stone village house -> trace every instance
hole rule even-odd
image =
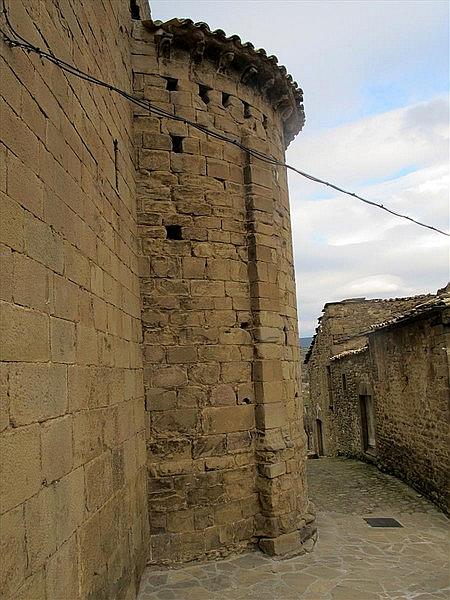
[[[315,339],[306,358],[310,383],[310,399],[307,420],[312,431],[316,454],[339,455],[374,462],[380,468],[402,479],[427,496],[445,511],[449,512],[448,481],[449,448],[448,441],[449,406],[449,335],[450,297],[447,287],[435,295],[389,300],[373,300],[355,299],[326,305]]]
[[[104,89],[63,72],[59,67],[1,41],[0,170],[1,214],[1,470],[2,598],[133,598],[145,563],[167,564],[223,555],[254,545],[273,555],[309,551],[317,535],[308,500],[305,470],[306,443],[299,390],[299,355],[294,276],[286,172],[166,114],[175,114],[283,161],[285,149],[304,124],[302,92],[275,57],[200,23],[175,19],[166,23],[152,22],[145,0],[67,1],[16,0],[8,3],[11,21],[23,37],[85,71],[143,98],[165,112],[155,115]]]

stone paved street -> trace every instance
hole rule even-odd
[[[275,561],[258,552],[248,553],[229,559],[206,564],[198,564],[172,570],[147,570],[142,580],[139,600],[367,600],[390,599],[421,600],[446,600],[450,599],[448,521],[445,516],[410,488],[392,477],[383,474],[370,465],[346,459],[322,459],[308,461],[310,495],[318,510],[319,541],[311,554],[287,560]],[[402,528],[372,528],[362,518],[370,516],[394,517],[402,524]]]

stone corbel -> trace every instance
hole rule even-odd
[[[273,88],[275,84],[275,80],[272,76],[272,78],[267,79],[263,84],[261,88],[262,92],[265,94],[272,88]]]
[[[246,67],[241,76],[241,83],[246,84],[250,81],[249,80],[258,74],[258,70],[255,65],[251,64]]]
[[[202,62],[204,53],[206,47],[205,36],[203,32],[198,29],[195,34],[194,40],[194,44],[192,52],[192,58],[194,62],[198,64]]]
[[[288,95],[285,94],[278,100],[275,106],[275,109],[280,112],[281,117],[284,122],[292,115],[293,109],[292,102]]]
[[[226,51],[222,53],[221,53],[217,70],[218,75],[219,74],[226,74],[230,66],[234,59],[235,55],[236,54],[232,51]]]
[[[158,58],[170,59],[171,48],[173,39],[173,34],[169,33],[162,29],[160,29],[155,32],[155,37],[157,48]]]

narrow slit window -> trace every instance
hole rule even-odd
[[[179,225],[167,225],[166,228],[166,236],[168,240],[182,240],[182,227]]]
[[[230,98],[230,94],[228,94],[224,92],[222,92],[222,105],[225,107],[227,107],[229,103]]]
[[[171,136],[172,144],[172,151],[176,153],[182,153],[183,151],[183,140],[184,138],[180,136]]]
[[[343,391],[346,391],[347,389],[347,383],[346,374],[344,373],[342,373],[342,385]]]
[[[140,20],[140,10],[136,0],[130,0],[130,8],[131,16],[133,20]]]
[[[115,181],[115,186],[116,190],[118,190],[119,184],[118,161],[118,140],[114,138],[113,142],[114,152],[114,161]]]
[[[266,115],[263,115],[263,117],[262,124],[264,129],[267,130],[268,126],[268,119]]]
[[[177,91],[178,87],[178,79],[168,77],[167,79],[166,77],[166,90],[171,91]]]
[[[201,98],[205,104],[208,104],[209,102],[208,92],[209,92],[211,88],[201,84],[199,84],[199,94]]]

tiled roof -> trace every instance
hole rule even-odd
[[[367,344],[360,348],[344,351],[338,354],[331,357],[329,361],[334,361],[351,356],[360,354],[368,350],[368,346]]]
[[[375,324],[370,329],[369,333],[382,329],[392,327],[398,324],[416,319],[426,315],[431,312],[447,308],[450,308],[450,294],[444,292],[443,294],[437,295],[425,302],[417,305],[413,308],[383,322]]]
[[[284,66],[279,64],[276,56],[270,55],[262,48],[256,49],[252,43],[242,41],[238,35],[227,36],[222,29],[213,30],[204,22],[195,23],[190,19],[183,19],[175,18],[168,21],[141,21],[145,28],[153,32],[157,38],[166,41],[166,47],[173,43],[186,48],[190,51],[194,63],[201,63],[204,56],[216,62],[217,73],[225,75],[230,71],[239,71],[241,83],[258,86],[282,117],[284,122],[286,143],[289,143],[302,127],[305,121],[303,102],[303,92]]]

